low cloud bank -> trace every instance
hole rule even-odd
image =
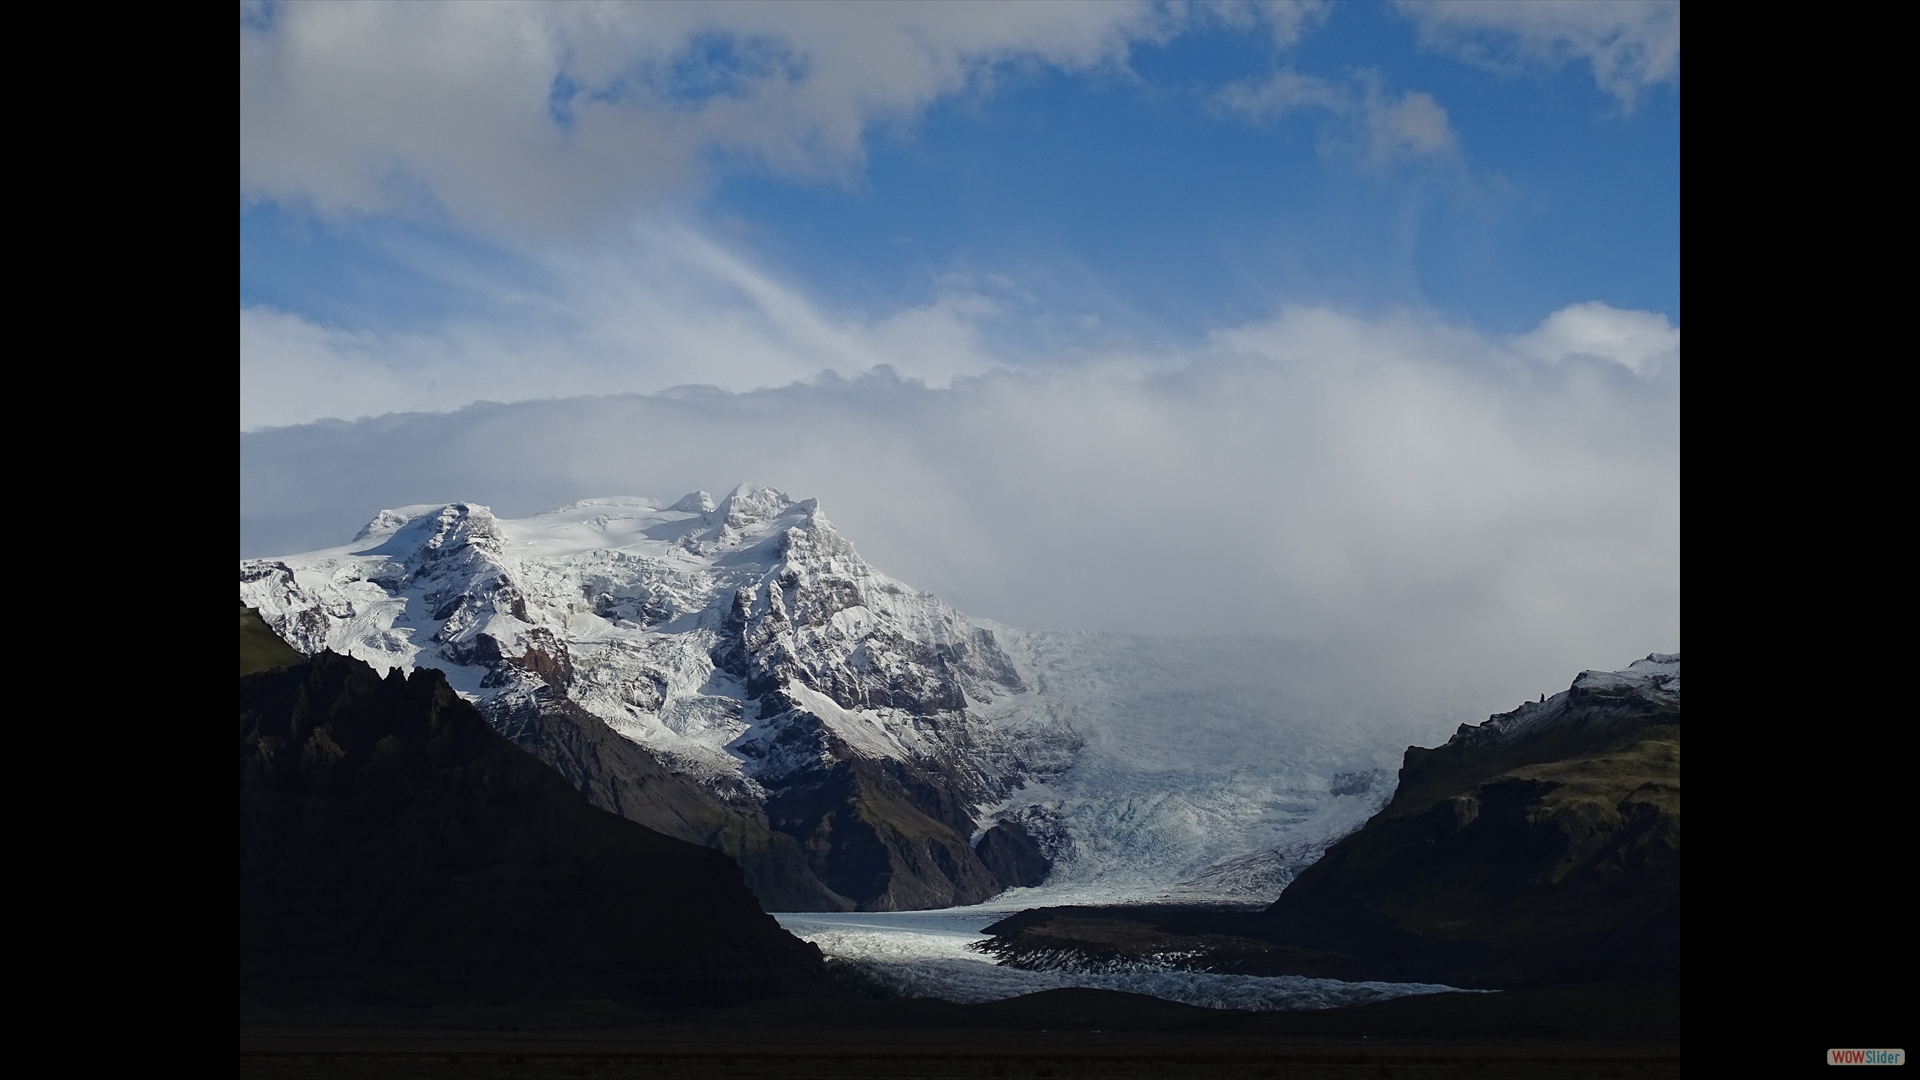
[[[649,395],[580,397],[302,425],[242,434],[241,554],[250,558],[341,544],[381,507],[468,499],[515,517],[586,497],[631,493],[667,499],[753,480],[813,498],[876,567],[974,614],[1018,626],[1177,635],[1273,635],[1339,649],[1360,669],[1489,710],[1562,687],[1573,673],[1679,647],[1678,334],[1656,316],[1587,305],[1511,342],[1409,316],[1372,322],[1317,308],[1216,334],[1196,355],[1167,370],[992,371],[935,389],[885,368],[742,393],[696,388]]]

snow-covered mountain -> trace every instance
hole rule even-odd
[[[1038,886],[1111,897],[1187,883],[1187,893],[1265,900],[1329,844],[1359,825],[1391,795],[1390,767],[1401,745],[1334,723],[1300,689],[1312,681],[1306,664],[1274,643],[1228,638],[1182,641],[1021,631],[970,618],[872,569],[810,501],[768,489],[743,485],[718,502],[699,491],[666,506],[639,497],[590,500],[522,520],[500,520],[478,504],[426,505],[383,511],[347,546],[241,564],[241,599],[298,650],[343,652],[383,668],[437,667],[506,734],[559,769],[605,808],[736,855],[769,907],[902,909],[978,902],[1007,888]]]

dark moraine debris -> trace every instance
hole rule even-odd
[[[312,1002],[412,1004],[590,998],[682,1004],[734,1001],[820,989],[827,979],[819,951],[787,934],[754,900],[736,863],[720,852],[672,838],[591,806],[554,771],[500,736],[430,668],[381,677],[362,661],[325,652],[240,677],[241,986],[243,1003],[273,1006]],[[249,665],[247,612],[242,613],[243,672]],[[255,666],[288,658],[253,657]]]
[[[984,928],[990,938],[978,950],[1008,966],[1032,970],[1104,970],[1130,967],[1144,961],[1165,968],[1242,975],[1298,975],[1356,981],[1375,977],[1375,968],[1357,958],[1335,953],[1280,946],[1265,938],[1262,911],[1213,905],[1133,905],[1042,907],[1019,912]]]

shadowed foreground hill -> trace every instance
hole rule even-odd
[[[1564,693],[1467,728],[1437,749],[1409,748],[1395,797],[1365,828],[1343,840],[1289,886],[1267,912],[1260,933],[1287,946],[1345,954],[1401,976],[1475,986],[1600,979],[1678,979],[1680,958],[1680,724],[1679,655],[1655,654],[1619,672],[1586,672]]]
[[[381,678],[362,661],[326,653],[240,678],[242,1004],[503,1002],[589,997],[677,1003],[734,1001],[814,989],[825,979],[818,951],[783,931],[749,894],[737,865],[721,853],[668,837],[589,805],[554,771],[500,737],[430,669]],[[243,671],[248,667],[246,613],[242,613]]]

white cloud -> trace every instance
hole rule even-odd
[[[435,378],[416,363],[411,370],[396,370],[390,359],[394,343],[314,325],[295,315],[264,307],[242,308],[239,324],[241,429],[304,422],[323,417],[350,418],[386,412],[451,405],[446,396],[433,394]]]
[[[1218,105],[1256,124],[1269,124],[1292,112],[1307,109],[1323,109],[1348,121],[1351,130],[1344,137],[1329,138],[1327,146],[1347,148],[1376,168],[1399,159],[1455,157],[1460,145],[1445,110],[1429,93],[1410,91],[1393,96],[1377,73],[1363,72],[1345,85],[1284,67],[1265,77],[1238,81],[1223,88],[1216,97]]]
[[[1079,70],[1124,60],[1131,41],[1167,34],[1175,15],[1146,3],[944,4],[647,3],[641,4],[367,2],[351,4],[287,4],[241,10],[241,190],[246,198],[305,199],[326,212],[381,212],[441,205],[469,226],[520,229],[572,224],[682,185],[712,152],[744,154],[786,173],[833,176],[859,164],[863,132],[874,123],[911,117],[932,100],[990,79],[995,65],[1024,60]]]
[[[1368,137],[1369,159],[1379,164],[1398,158],[1453,155],[1458,149],[1458,140],[1450,125],[1446,111],[1428,93],[1409,91],[1396,98],[1386,93],[1376,80],[1368,80],[1363,115]]]
[[[1575,59],[1587,61],[1599,86],[1631,110],[1642,93],[1656,84],[1678,79],[1680,54],[1679,0],[1398,0],[1399,9],[1417,24],[1424,45],[1496,71],[1513,71],[1524,65],[1560,66]]]
[[[1679,362],[1680,333],[1665,316],[1654,312],[1620,310],[1596,301],[1569,306],[1553,313],[1535,331],[1515,339],[1514,346],[1526,356],[1553,364],[1581,357],[1591,357],[1616,363],[1639,375],[1652,375]]]

